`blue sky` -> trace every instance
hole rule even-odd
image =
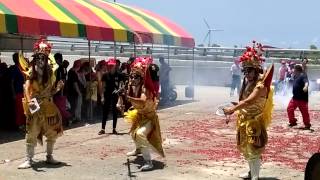
[[[150,10],[162,16],[167,17],[187,30],[195,39],[197,44],[202,43],[207,30],[203,20],[204,17],[212,27],[210,28],[222,29],[225,31],[213,33],[213,42],[225,46],[244,46],[250,43],[254,39],[266,44],[286,48],[309,48],[310,43],[320,47],[320,0],[226,0],[197,0],[199,1],[186,0],[117,0],[117,2],[129,5],[139,6],[139,7]]]

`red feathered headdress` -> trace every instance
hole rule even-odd
[[[257,41],[253,41],[253,46],[251,47],[247,46],[246,49],[246,50],[240,58],[240,62],[241,62],[243,67],[250,67],[257,68],[261,68],[261,63],[265,60],[261,57],[264,50],[263,51],[262,44],[258,43],[255,42]]]
[[[115,66],[116,64],[116,59],[112,58],[111,58],[107,60],[107,65],[110,66]]]
[[[49,55],[51,51],[52,47],[53,46],[44,39],[46,38],[42,38],[38,40],[34,45],[33,49],[34,53],[43,53],[47,55]]]
[[[137,57],[131,65],[131,73],[135,73],[140,75],[144,80],[144,85],[146,89],[150,91],[153,95],[154,96],[156,96],[157,93],[153,85],[153,81],[152,81],[148,66],[149,67],[150,63],[151,65],[153,61],[152,57]]]
[[[153,60],[152,57],[137,57],[131,65],[131,71],[133,71],[143,77],[146,75],[146,72],[150,64],[152,64]]]

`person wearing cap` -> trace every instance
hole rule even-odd
[[[160,57],[159,59],[160,67],[160,79],[161,93],[161,97],[165,103],[166,99],[167,101],[169,88],[170,79],[170,75],[171,67],[164,61],[164,57]]]
[[[281,67],[279,69],[279,81],[284,81],[286,76],[286,74],[288,70],[287,65],[286,67],[286,62],[287,61],[283,60],[281,62]]]
[[[230,69],[232,76],[232,81],[231,86],[230,97],[234,95],[234,92],[237,87],[237,92],[238,96],[240,93],[241,77],[241,69],[240,64],[238,59],[235,59],[233,64],[232,65]]]
[[[308,71],[307,65],[309,61],[307,57],[304,57],[302,61],[302,65],[303,73],[305,73],[307,76],[307,69]]]
[[[130,74],[131,70],[131,66],[134,61],[136,58],[133,56],[132,56],[128,59],[127,64],[127,73]]]
[[[302,129],[309,130],[311,126],[310,121],[310,119],[308,107],[308,88],[309,84],[307,76],[303,71],[303,67],[300,65],[295,65],[294,68],[293,75],[294,73],[293,89],[292,93],[293,93],[292,99],[290,101],[288,105],[287,110],[289,121],[289,127],[293,127],[297,125],[297,120],[295,117],[294,112],[297,107],[298,107],[301,112],[303,120],[305,127]]]
[[[33,166],[33,162],[34,150],[37,142],[42,145],[43,143],[43,136],[46,136],[47,145],[46,152],[47,154],[46,159],[46,163],[53,164],[60,164],[60,162],[55,160],[52,155],[55,142],[58,137],[62,135],[63,130],[62,125],[62,119],[59,110],[53,101],[53,95],[60,91],[64,84],[62,80],[56,83],[55,74],[55,59],[50,55],[51,45],[46,42],[41,38],[34,46],[34,53],[32,62],[30,64],[26,63],[21,63],[30,66],[21,68],[27,70],[28,68],[27,79],[24,85],[24,91],[23,106],[26,117],[26,149],[27,157],[25,161],[17,167],[20,169],[25,169]]]
[[[99,92],[100,92],[101,100],[103,104],[103,110],[102,125],[101,130],[97,133],[100,135],[105,134],[105,132],[106,122],[108,118],[109,110],[113,111],[112,112],[113,118],[113,128],[112,132],[113,134],[117,134],[116,128],[117,126],[118,111],[117,106],[122,79],[123,78],[120,73],[116,70],[116,65],[117,63],[115,59],[112,58],[107,61],[107,73],[105,73],[102,77],[102,90],[101,88]]]
[[[64,93],[64,88],[54,96],[54,101],[58,108],[59,108],[64,124],[68,126],[72,116],[70,112],[68,111],[67,110],[66,103],[67,99]],[[67,79],[67,68],[64,67],[63,61],[63,57],[61,53],[56,53],[54,56],[55,59],[60,68],[57,69],[56,76],[57,82],[61,80],[65,83]]]
[[[279,69],[279,77],[277,83],[277,91],[275,92],[280,91],[283,93],[286,93],[282,91],[285,90],[285,81],[288,71],[287,64],[286,66],[286,62],[287,61],[283,60],[281,62],[281,67]]]
[[[73,66],[68,72],[68,76],[66,84],[67,96],[67,98],[70,104],[71,108],[71,113],[73,117],[73,122],[77,122],[81,121],[81,111],[82,95],[80,87],[80,82],[78,74],[78,70],[79,71],[81,66],[81,62],[80,60],[76,60],[75,62],[74,60]]]
[[[259,176],[261,161],[261,155],[267,143],[267,128],[271,121],[271,117],[273,106],[273,91],[271,87],[271,84],[273,72],[273,64],[264,74],[261,66],[262,58],[262,44],[257,44],[253,41],[253,47],[248,47],[240,59],[243,68],[244,78],[239,97],[239,102],[231,107],[224,108],[224,112],[226,115],[230,115],[237,111],[237,133],[236,137],[237,141],[237,146],[241,153],[248,162],[250,171],[240,175],[241,178],[251,178],[251,180],[258,180]]]
[[[286,77],[288,80],[288,92],[291,92],[292,91],[293,81],[293,72],[294,66],[297,64],[293,61],[289,62],[288,63],[288,68],[287,77]]]

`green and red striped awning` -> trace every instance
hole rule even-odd
[[[82,37],[90,40],[128,42],[133,42],[163,44],[177,46],[192,47],[195,45],[194,40],[190,34],[174,23],[149,11],[138,8],[133,8],[126,5],[111,2],[103,0],[0,0],[0,33],[10,33],[26,35],[39,35],[50,36],[73,37]]]

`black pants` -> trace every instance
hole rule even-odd
[[[161,98],[166,99],[168,98],[169,86],[169,81],[162,81],[161,84],[161,92],[160,96],[161,94]]]
[[[77,96],[67,96],[67,98],[70,104],[70,108],[72,108],[70,110],[73,117],[73,118],[77,117],[75,115],[75,111],[77,104]]]
[[[105,99],[103,106],[103,112],[102,125],[102,129],[105,129],[107,118],[108,120],[108,115],[110,110],[112,111],[113,117],[113,128],[116,129],[117,123],[118,109],[117,111],[116,105],[118,100],[118,96],[116,95],[106,95],[106,94],[104,95]]]

